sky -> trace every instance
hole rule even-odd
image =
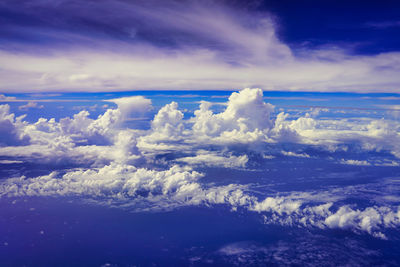
[[[99,0],[95,1],[58,0],[14,1],[0,0],[0,210],[0,266],[166,266],[239,266],[382,266],[400,265],[400,49],[400,4],[393,1],[226,1]]]
[[[0,68],[1,92],[79,92],[83,91],[100,92],[143,90],[236,90],[248,87],[259,87],[265,90],[286,91],[365,92],[398,92],[400,83],[399,75],[400,49],[400,4],[396,1],[337,1],[166,1],[107,0],[93,1],[59,0],[12,1],[4,0],[0,4]]]
[[[246,88],[239,91],[153,91],[102,93],[59,93],[2,95],[0,109],[0,207],[3,212],[0,218],[0,263],[6,266],[32,265],[37,266],[71,265],[108,266],[147,265],[208,265],[221,266],[244,265],[252,266],[269,265],[348,265],[357,266],[380,265],[398,265],[400,242],[400,130],[399,94],[385,94],[266,92],[258,88]]]

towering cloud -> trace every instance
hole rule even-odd
[[[256,167],[261,163],[279,157],[310,160],[324,154],[333,156],[336,151],[350,151],[354,156],[370,151],[377,153],[392,153],[391,161],[374,157],[361,160],[337,158],[336,164],[362,166],[398,166],[400,135],[400,124],[395,121],[369,118],[352,121],[345,119],[319,119],[314,115],[307,113],[303,116],[294,118],[283,112],[276,114],[273,106],[264,102],[262,90],[246,88],[231,95],[221,113],[214,113],[209,102],[202,102],[191,118],[186,119],[177,102],[172,102],[160,108],[154,117],[148,130],[129,129],[122,122],[132,116],[138,116],[152,109],[151,101],[143,97],[133,97],[110,100],[119,106],[109,109],[94,119],[89,117],[89,112],[85,110],[60,120],[40,118],[36,123],[29,123],[11,113],[8,105],[0,105],[0,130],[1,138],[0,156],[13,163],[23,162],[46,163],[53,166],[69,164],[79,169],[62,170],[34,177],[21,176],[4,180],[0,185],[0,196],[73,196],[136,210],[165,209],[189,205],[229,205],[233,210],[242,209],[262,214],[265,222],[308,227],[349,229],[357,233],[365,232],[377,237],[386,238],[385,229],[399,227],[400,215],[398,207],[389,200],[379,201],[360,207],[343,202],[352,188],[331,189],[321,192],[284,192],[280,194],[272,191],[257,194],[257,184],[222,183],[218,181],[203,182],[204,172],[195,169],[224,168],[238,171]],[[363,190],[368,191],[374,184],[365,186]],[[386,190],[380,189],[379,195]],[[222,181],[227,177],[219,177]],[[297,148],[292,151],[287,148]]]
[[[0,105],[0,135],[1,137],[0,146],[23,145],[29,143],[29,136],[24,134],[21,129],[25,126],[22,121],[24,116],[15,118],[15,114],[10,114],[9,109],[10,109],[9,105]]]

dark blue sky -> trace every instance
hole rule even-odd
[[[298,1],[282,0],[280,1],[263,1],[261,5],[264,9],[270,11],[277,16],[282,26],[279,35],[281,38],[294,45],[304,42],[308,45],[322,45],[328,43],[352,47],[358,53],[364,53],[369,54],[393,51],[398,51],[400,47],[400,1],[394,1],[318,1],[314,0]]]

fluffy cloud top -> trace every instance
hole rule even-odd
[[[43,176],[28,179],[24,177],[8,179],[0,185],[0,196],[76,196],[85,197],[116,206],[129,207],[137,210],[160,209],[168,209],[185,205],[214,204],[230,205],[233,210],[243,208],[264,214],[265,223],[277,223],[285,225],[299,225],[307,227],[351,229],[356,232],[366,232],[380,238],[387,238],[381,231],[386,228],[395,228],[400,226],[400,206],[397,210],[387,207],[368,207],[363,210],[353,209],[347,205],[339,207],[336,211],[332,210],[333,202],[319,204],[308,197],[291,195],[285,197],[277,196],[268,197],[260,201],[256,197],[244,192],[245,187],[233,184],[226,186],[217,186],[205,188],[198,182],[203,174],[176,165],[164,171],[151,170],[113,163],[98,169],[84,169],[70,171],[62,175],[56,172]]]
[[[0,105],[0,134],[1,138],[0,145],[4,146],[11,145],[21,145],[29,143],[29,136],[24,134],[21,130],[24,126],[23,120],[23,116],[15,118],[15,115],[9,113],[9,109],[10,109],[9,105]]]
[[[254,141],[261,135],[264,130],[268,130],[272,127],[272,123],[270,119],[270,114],[273,110],[273,105],[264,103],[263,98],[263,94],[261,89],[251,89],[247,88],[237,93],[233,93],[229,98],[225,111],[218,114],[214,114],[209,109],[210,107],[210,103],[203,102],[200,106],[199,110],[195,111],[195,118],[193,118],[193,131],[197,134],[205,136],[211,136],[219,138],[222,140],[233,140],[237,138],[246,138],[250,141]]]
[[[89,117],[89,112],[84,110],[74,115],[60,120],[40,118],[36,123],[29,123],[11,113],[8,105],[0,105],[0,131],[2,143],[0,156],[8,158],[3,164],[22,162],[72,163],[80,168],[33,177],[21,177],[6,179],[0,185],[0,196],[76,196],[118,206],[143,210],[150,209],[168,209],[185,205],[229,205],[233,210],[244,209],[262,214],[266,223],[275,223],[308,227],[349,229],[355,232],[366,232],[385,239],[384,228],[397,228],[400,224],[400,213],[397,207],[386,202],[361,208],[341,202],[343,196],[336,197],[330,192],[321,193],[283,194],[269,193],[260,198],[251,192],[250,185],[229,184],[219,185],[201,182],[204,174],[193,169],[200,167],[247,168],[251,156],[270,160],[274,156],[265,156],[266,152],[273,153],[278,157],[295,157],[309,161],[312,156],[300,150],[289,151],[278,146],[290,142],[319,148],[328,153],[340,150],[353,149],[355,145],[359,151],[384,151],[392,153],[394,157],[399,157],[400,125],[394,121],[378,119],[367,119],[356,121],[344,119],[317,119],[308,114],[302,117],[291,119],[284,113],[279,113],[274,119],[273,106],[263,102],[262,89],[247,89],[231,95],[224,110],[218,114],[211,111],[209,102],[202,102],[191,118],[185,119],[177,103],[173,102],[162,107],[154,117],[149,130],[127,129],[122,123],[128,116],[151,110],[151,101],[141,96],[111,100],[119,107],[107,110],[95,119]],[[337,164],[370,165],[369,161],[343,159]],[[376,162],[375,166],[396,166],[396,160]],[[277,146],[276,151],[265,151],[265,147]],[[170,151],[174,156],[168,160]],[[241,149],[234,150],[235,145]]]
[[[141,96],[134,96],[130,97],[126,97],[115,99],[107,100],[114,103],[118,105],[118,109],[120,110],[123,117],[125,118],[131,115],[143,114],[151,110],[152,106],[150,105],[152,104],[150,99],[146,99],[145,97]]]
[[[264,102],[261,89],[245,89],[231,95],[223,112],[214,114],[208,102],[202,102],[198,110],[194,111],[194,116],[186,120],[177,103],[173,102],[162,107],[155,116],[151,123],[151,129],[143,132],[131,129],[125,129],[121,123],[130,116],[146,112],[152,109],[151,101],[142,97],[133,97],[111,100],[119,105],[117,109],[108,109],[96,119],[89,118],[89,112],[84,110],[70,118],[64,118],[57,122],[53,119],[42,118],[32,125],[23,121],[23,116],[16,118],[14,114],[10,113],[8,105],[1,105],[0,116],[2,123],[2,134],[5,145],[27,144],[28,139],[31,145],[39,145],[73,147],[85,145],[93,145],[114,146],[124,136],[131,135],[131,150],[149,151],[182,149],[211,144],[224,145],[241,143],[250,144],[290,142],[317,145],[331,151],[341,148],[345,145],[357,145],[364,150],[385,150],[390,152],[398,158],[400,154],[400,125],[395,121],[379,119],[371,119],[355,121],[350,121],[346,119],[327,119],[319,120],[307,114],[303,117],[289,120],[287,114],[280,112],[275,119],[271,119],[271,115],[274,111],[273,106]],[[310,157],[306,153],[283,151],[285,156]]]
[[[221,166],[227,168],[241,167],[245,167],[248,160],[247,155],[237,156],[230,155],[227,157],[218,155],[218,154],[207,151],[198,151],[197,156],[179,158],[177,161],[186,163],[190,165],[194,165],[217,166]]]

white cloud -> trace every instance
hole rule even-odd
[[[369,162],[365,160],[359,161],[361,160],[350,160],[352,159],[346,160],[343,159],[339,162],[342,164],[350,165],[365,166],[371,166],[371,162],[370,164]]]
[[[211,104],[208,102],[202,102],[199,109],[194,112],[195,116],[186,121],[183,119],[184,115],[178,108],[178,104],[173,102],[162,107],[155,116],[152,122],[152,128],[149,134],[139,138],[138,143],[138,147],[145,151],[182,149],[182,144],[191,147],[197,144],[219,144],[254,143],[268,140],[267,133],[274,125],[269,116],[273,110],[273,106],[263,102],[262,89],[251,89],[247,88],[237,93],[233,93],[229,98],[226,108],[222,113],[215,114],[209,109]]]
[[[119,29],[128,38],[124,41],[102,34],[87,35],[74,31],[46,28],[46,38],[63,43],[63,46],[44,46],[40,52],[35,44],[18,43],[19,50],[9,51],[5,49],[0,51],[2,92],[29,91],[97,91],[159,89],[228,89],[258,86],[267,90],[316,91],[397,92],[400,79],[398,75],[400,52],[390,52],[371,55],[359,55],[345,49],[333,48],[327,43],[318,48],[294,49],[277,37],[278,26],[271,15],[238,10],[219,4],[208,5],[190,1],[177,5],[170,1],[149,7],[137,1],[127,2],[105,2],[97,3],[98,10],[108,11],[108,5],[112,5],[114,12],[110,14],[107,21],[93,13],[84,12],[92,8],[83,2],[78,10],[69,10],[77,20],[84,19],[114,28],[113,22],[123,21],[129,24]],[[142,41],[132,35],[142,25],[144,33],[150,29],[167,35],[172,44],[166,48],[151,40]],[[43,30],[36,27],[16,27],[12,29],[22,36],[28,31],[31,36],[43,37]],[[46,6],[46,11],[54,7]],[[69,9],[75,9],[70,4]]]
[[[0,160],[0,164],[16,164],[23,163],[23,161],[17,160]]]
[[[395,92],[400,81],[396,74],[398,70],[396,61],[400,58],[399,53],[390,53],[368,56],[350,56],[345,51],[335,60],[323,60],[316,58],[300,59],[302,58],[286,59],[276,64],[267,60],[261,64],[250,62],[239,62],[240,66],[233,66],[227,62],[221,61],[219,51],[212,51],[205,49],[201,49],[189,51],[178,51],[172,53],[152,47],[147,48],[155,55],[150,58],[145,58],[140,55],[142,49],[134,45],[131,49],[132,53],[113,51],[91,51],[84,48],[80,50],[67,53],[58,51],[46,56],[32,55],[24,53],[12,55],[6,51],[1,51],[0,56],[2,69],[0,76],[4,82],[2,91],[44,91],[48,90],[65,91],[79,91],[83,89],[89,91],[105,91],[135,89],[162,89],[166,90],[203,89],[216,90],[258,86],[268,90],[313,91],[391,92]],[[75,74],[70,71],[75,70],[89,73],[88,79],[71,79]],[[57,65],[59,68],[49,68],[48,65]],[[314,55],[316,51],[310,51],[308,55]],[[27,63],[23,65],[19,63],[21,59]],[[36,66],[35,70],[25,66]]]
[[[290,151],[281,151],[282,154],[286,156],[290,156],[304,158],[310,158],[310,155],[309,155],[305,153],[297,153]]]
[[[7,103],[6,105],[0,105],[0,135],[1,137],[0,142],[0,146],[15,145],[23,145],[28,143],[30,139],[28,135],[24,134],[23,131],[24,124],[22,121],[25,116],[21,116],[16,118],[15,117],[14,113],[10,113],[10,107]]]
[[[0,102],[4,102],[16,100],[16,97],[5,96],[4,94],[0,94]]]
[[[197,156],[177,158],[177,161],[186,163],[190,165],[194,165],[217,166],[221,166],[227,168],[241,167],[245,167],[245,166],[248,161],[247,155],[237,156],[230,155],[226,157],[227,156],[221,156],[214,152],[204,151],[198,151]]]
[[[29,101],[27,104],[23,105],[22,105],[18,107],[20,111],[21,110],[26,111],[31,108],[36,108],[41,109],[45,106],[41,105],[38,105],[37,102]]]
[[[194,134],[206,138],[210,136],[222,142],[238,141],[251,142],[259,139],[263,139],[263,131],[272,128],[272,123],[270,119],[270,115],[274,107],[270,104],[266,104],[263,100],[263,94],[261,89],[252,89],[246,88],[237,93],[233,93],[229,98],[225,111],[218,114],[214,114],[209,110],[210,104],[204,101],[200,106],[200,109],[195,111],[195,116],[192,121],[194,123],[193,128]]]
[[[36,123],[30,124],[26,122],[22,122],[23,116],[14,120],[14,114],[9,114],[9,105],[2,105],[1,108],[3,131],[2,136],[8,147],[0,148],[0,155],[19,157],[23,157],[30,161],[34,161],[40,158],[45,162],[52,161],[69,161],[85,162],[85,158],[87,163],[106,162],[117,159],[121,162],[128,162],[138,158],[138,152],[136,148],[136,140],[138,133],[136,130],[122,129],[121,124],[126,117],[134,112],[147,112],[151,107],[151,102],[143,97],[136,97],[113,100],[122,106],[115,109],[108,109],[96,119],[89,118],[89,112],[84,110],[76,114],[71,118],[67,117],[62,119],[58,122],[53,119],[40,118]],[[14,146],[20,144],[31,145],[22,147]]]
[[[177,103],[173,102],[161,108],[153,119],[150,130],[142,132],[130,130],[131,145],[127,145],[135,154],[146,153],[151,153],[161,150],[176,150],[191,151],[195,147],[209,144],[224,145],[241,143],[250,144],[289,142],[317,145],[328,150],[335,150],[348,144],[359,144],[361,150],[387,150],[400,158],[400,124],[394,121],[369,119],[365,120],[351,121],[344,119],[324,119],[318,120],[307,115],[296,119],[289,120],[287,114],[283,113],[278,114],[275,120],[271,120],[270,115],[273,110],[272,106],[263,102],[262,91],[258,89],[245,89],[237,93],[232,94],[223,112],[215,114],[210,110],[208,101],[201,103],[199,109],[195,111],[195,116],[185,121],[183,114],[179,109]],[[18,140],[25,144],[30,140],[31,145],[46,146],[42,151],[47,151],[51,148],[75,149],[75,146],[94,145],[111,146],[117,142],[119,133],[123,131],[121,122],[134,112],[145,112],[151,109],[151,102],[143,97],[131,97],[112,101],[118,104],[118,109],[108,109],[96,119],[89,118],[89,112],[84,110],[70,118],[64,118],[57,122],[53,119],[39,119],[34,125],[22,121],[23,117],[15,119],[15,114],[10,114],[8,105],[2,105],[2,116],[4,136],[8,136],[8,145],[18,145]],[[310,157],[309,154],[283,151],[284,156]],[[256,150],[261,148],[258,144],[251,147]],[[9,153],[11,148],[6,148]]]
[[[280,112],[274,121],[270,119],[270,115],[273,110],[272,106],[263,102],[262,91],[258,89],[245,89],[237,93],[232,94],[223,112],[215,114],[210,110],[210,103],[202,102],[199,109],[194,112],[194,116],[187,121],[183,120],[183,113],[178,110],[178,105],[174,102],[163,107],[153,120],[152,132],[148,135],[141,138],[137,145],[143,149],[173,150],[177,141],[181,141],[179,147],[184,144],[192,146],[196,144],[217,144],[221,145],[228,144],[245,143],[250,144],[266,142],[272,143],[277,142],[290,142],[314,145],[320,146],[328,150],[335,150],[342,145],[357,144],[364,150],[386,150],[392,152],[396,157],[400,157],[400,124],[396,121],[373,119],[361,119],[357,120],[341,119],[320,119],[312,118],[310,114],[294,119],[288,119],[288,114]],[[297,157],[308,157],[307,153],[298,153]],[[294,152],[283,152],[290,156],[296,156]]]
[[[279,146],[281,142],[293,142],[333,151],[342,146],[358,145],[359,153],[372,150],[390,152],[395,156],[400,156],[399,122],[377,119],[318,119],[309,115],[293,119],[284,113],[278,114],[275,120],[271,119],[272,106],[264,103],[261,89],[245,89],[229,97],[225,110],[215,114],[211,111],[207,102],[203,102],[192,118],[186,120],[177,103],[173,102],[162,107],[155,116],[149,130],[125,129],[121,123],[128,114],[150,110],[151,102],[141,97],[113,100],[119,107],[115,109],[108,109],[95,119],[90,118],[88,111],[81,111],[72,117],[58,120],[41,118],[36,123],[29,123],[11,113],[8,105],[0,105],[0,128],[3,145],[0,149],[0,155],[4,164],[13,162],[70,163],[78,164],[81,168],[32,178],[23,177],[3,180],[0,184],[0,194],[4,196],[79,196],[87,200],[107,202],[112,205],[140,210],[153,209],[168,209],[185,205],[229,205],[233,210],[244,209],[262,214],[266,223],[275,223],[308,227],[349,229],[355,232],[365,232],[384,239],[385,228],[394,228],[400,225],[399,210],[381,196],[368,206],[358,207],[342,203],[347,196],[366,191],[355,187],[319,192],[300,192],[263,193],[261,198],[256,196],[249,185],[229,184],[218,186],[201,182],[202,174],[191,169],[200,166],[215,166],[227,168],[246,168],[253,153],[265,158],[273,158],[269,154],[273,153],[306,158],[313,156],[310,152],[289,151]],[[339,163],[358,165],[399,165],[395,160],[343,160]],[[177,152],[172,159],[157,158],[167,150]],[[247,155],[231,149],[239,144],[252,152]],[[156,169],[136,167],[138,162],[158,167]],[[276,146],[275,150],[267,151],[263,145]],[[213,150],[205,150],[210,144]]]
[[[361,211],[352,209],[348,206],[341,206],[337,211],[326,218],[324,222],[328,227],[333,228],[355,229],[365,231],[377,237],[382,238],[386,238],[386,236],[377,230],[379,230],[381,226],[392,227],[397,227],[400,223],[400,208],[397,212],[385,207],[369,207]]]
[[[357,144],[361,146],[361,149],[369,151],[376,150],[376,151],[387,150],[397,157],[400,157],[400,136],[399,131],[400,127],[400,123],[395,121],[379,119],[360,119],[356,121],[345,119],[329,119],[319,120],[308,117],[301,117],[295,120],[287,120],[286,114],[279,114],[275,122],[275,127],[272,131],[274,139],[281,141],[301,142],[299,143],[318,145],[329,150],[335,150],[342,144],[346,145],[350,144],[354,145]]]
[[[141,197],[155,197],[158,195],[179,194],[182,190],[186,190],[193,185],[195,185],[196,180],[200,178],[202,174],[176,166],[171,167],[171,169],[164,171],[158,171],[143,169],[138,169],[130,165],[113,164],[97,169],[85,169],[72,171],[60,176],[57,172],[53,172],[48,175],[27,179],[23,178],[25,177],[9,179],[7,183],[2,184],[2,195],[15,196],[21,195],[36,196],[68,195],[87,196],[92,198],[101,197],[119,199]]]
[[[151,104],[152,104],[151,100],[146,98],[142,96],[133,96],[129,97],[125,97],[116,99],[107,100],[107,101],[112,102],[118,105],[118,109],[120,110],[123,117],[127,118],[131,115],[143,114],[151,110],[152,108]]]
[[[206,187],[199,182],[203,175],[186,167],[180,167],[176,165],[166,170],[151,170],[143,168],[137,168],[131,165],[113,163],[99,168],[72,170],[64,174],[53,172],[47,175],[31,178],[24,177],[7,179],[0,186],[0,195],[5,196],[76,196],[111,205],[139,210],[158,209],[169,209],[181,206],[206,204],[210,205],[219,204],[230,205],[233,210],[243,208],[263,214],[265,223],[278,223],[284,225],[294,225],[307,227],[330,228],[338,228],[360,232],[366,232],[378,238],[387,238],[382,231],[387,228],[397,228],[400,224],[400,206],[397,210],[390,207],[380,206],[367,207],[363,209],[352,209],[349,205],[339,206],[335,212],[332,201],[320,204],[321,198],[305,193],[297,194],[293,193],[286,196],[271,196],[259,201],[256,197],[245,192],[247,186],[231,184],[224,186],[216,186]]]
[[[271,197],[268,197],[261,202],[259,202],[255,203],[254,208],[253,206],[252,210],[260,212],[263,211],[275,212],[281,215],[284,213],[289,214],[293,213],[294,212],[298,212],[300,207],[303,203],[299,200],[295,200],[287,199],[283,197],[279,197],[275,198]]]

